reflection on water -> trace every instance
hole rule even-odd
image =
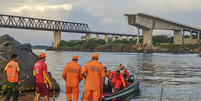
[[[163,101],[199,101],[201,98],[201,89],[200,91],[201,83],[201,72],[200,65],[201,67],[200,57],[197,57],[196,54],[157,54],[159,53],[152,54],[148,54],[126,53],[107,53],[99,52],[100,57],[99,61],[110,70],[114,70],[117,69],[120,63],[126,67],[130,73],[135,75],[135,79],[141,79],[142,81],[140,87],[140,91],[124,99],[125,101],[130,99],[132,101],[160,101],[161,84],[165,86],[163,93]],[[90,52],[68,52],[64,51],[58,52],[38,50],[34,50],[35,53],[38,54],[42,52],[46,53],[47,57],[46,62],[48,66],[48,70],[52,73],[52,75],[57,81],[60,84],[61,88],[60,94],[56,97],[56,101],[66,101],[65,90],[65,82],[62,78],[62,73],[64,66],[65,68],[66,63],[70,62],[73,55],[77,55],[79,58],[78,63],[83,67],[87,61],[90,61],[92,53]],[[82,94],[84,87],[84,80],[80,84],[80,94]],[[83,96],[80,95],[79,99]]]

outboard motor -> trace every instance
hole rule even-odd
[[[129,84],[130,83],[134,83],[134,75],[130,75],[128,79]]]

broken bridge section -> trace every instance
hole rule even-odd
[[[200,39],[200,35],[201,29],[199,28],[194,27],[183,24],[173,21],[156,16],[144,13],[140,13],[136,14],[125,14],[128,20],[128,24],[137,27],[138,29],[142,29],[143,37],[143,43],[145,44],[151,42],[152,42],[152,38],[153,30],[173,30],[174,32],[174,44],[194,44],[198,43]],[[184,38],[185,31],[190,32],[190,38]],[[195,33],[197,34],[197,38],[195,40],[193,37],[193,33]]]

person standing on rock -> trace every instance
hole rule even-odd
[[[73,101],[78,101],[79,93],[79,82],[82,81],[83,78],[81,74],[81,66],[77,63],[78,59],[78,57],[77,56],[73,56],[72,58],[72,62],[66,64],[66,65],[63,71],[62,76],[65,81],[66,81],[66,93],[67,101],[72,101],[71,94],[73,94]]]
[[[4,72],[4,73],[7,77],[9,89],[8,88],[8,92],[6,96],[5,101],[9,101],[12,95],[13,95],[13,101],[18,101],[18,97],[19,93],[18,88],[18,77],[20,73],[20,71],[18,63],[17,64],[18,59],[18,55],[16,54],[12,54],[11,59],[12,57],[12,61],[9,62],[6,66],[3,72]]]
[[[46,55],[44,53],[40,53],[39,56],[39,61],[34,64],[34,66],[33,75],[36,76],[36,93],[37,91],[36,97],[36,101],[39,101],[41,93],[43,93],[41,94],[45,97],[45,101],[49,101],[49,88],[52,89],[52,84],[50,80],[50,78],[47,71],[47,65],[44,63],[46,59]],[[48,89],[48,85],[49,83],[49,87]]]
[[[99,101],[100,95],[100,91],[104,90],[103,89],[104,84],[104,80],[105,76],[104,67],[102,63],[98,62],[98,59],[99,57],[97,53],[93,53],[92,57],[92,61],[86,63],[86,64],[83,68],[81,72],[82,76],[85,77],[84,92],[84,96],[83,101],[89,101],[91,93],[93,94],[93,101]],[[100,84],[100,83],[102,83],[101,87]],[[85,75],[86,72],[86,77]]]

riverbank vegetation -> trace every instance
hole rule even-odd
[[[113,42],[111,37],[108,37],[108,43],[104,42],[106,41],[102,39],[97,40],[94,38],[93,38],[90,40],[68,40],[70,41],[61,40],[58,46],[58,48],[52,49],[54,48],[49,48],[46,50],[50,50],[63,51],[61,50],[68,51],[90,51],[111,52],[138,52],[136,44],[137,42],[137,40],[133,40],[133,38],[128,41],[125,39],[121,40],[120,41],[118,37],[115,37],[115,42],[114,40]],[[156,35],[158,36],[153,36],[153,49],[151,49],[152,52],[167,53],[187,53],[198,52],[201,48],[201,44],[187,45],[174,45],[173,42],[173,38],[172,36],[162,35]],[[142,38],[139,39],[140,43],[142,43]]]

